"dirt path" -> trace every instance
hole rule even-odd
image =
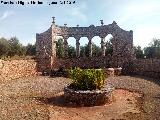
[[[54,120],[58,116],[60,116],[56,119],[64,118],[65,119],[70,118],[77,119],[77,116],[79,116],[79,119],[84,119],[93,120],[93,118],[103,120],[108,120],[105,118],[111,119],[140,120],[159,120],[160,112],[160,86],[159,82],[152,82],[156,80],[145,78],[133,77],[125,76],[115,77],[111,77],[107,79],[107,83],[111,84],[118,88],[123,88],[140,92],[144,93],[142,108],[143,112],[137,113],[139,112],[131,112],[135,107],[132,106],[135,104],[128,104],[132,109],[127,111],[126,113],[122,113],[116,116],[113,111],[111,113],[111,106],[107,106],[88,108],[68,108],[60,106],[53,104],[45,104],[45,102],[40,102],[44,99],[53,97],[57,94],[62,92],[64,85],[70,83],[70,80],[65,78],[52,78],[39,76],[37,77],[32,77],[19,79],[3,83],[0,86],[1,93],[0,94],[0,120],[7,120],[5,119],[18,120],[47,120],[49,119]],[[119,104],[122,109],[124,104],[116,103],[115,107]],[[131,99],[128,103],[134,103]],[[86,114],[89,110],[91,114]],[[134,97],[130,94],[130,98]],[[120,100],[124,103],[126,101]],[[110,109],[110,111],[107,110]],[[112,115],[113,113],[114,117]],[[134,110],[137,111],[139,110]]]

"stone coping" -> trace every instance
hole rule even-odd
[[[109,85],[109,84],[105,86],[100,90],[99,89],[95,90],[77,90],[71,89],[67,86],[69,86],[69,84],[64,87],[64,91],[67,90],[71,92],[78,93],[83,93],[81,94],[86,93],[102,93],[106,92],[106,93],[114,90],[115,88],[113,86]]]

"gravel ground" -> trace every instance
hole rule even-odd
[[[31,77],[18,79],[6,82],[1,83],[0,88],[1,91],[0,96],[0,120],[48,120],[49,118],[50,112],[48,108],[49,105],[37,100],[38,99],[43,99],[53,97],[58,93],[63,91],[63,86],[71,82],[70,79],[62,78],[61,77],[57,78],[52,78],[40,76],[35,76],[37,77]],[[117,88],[122,88],[127,89],[131,91],[136,91],[144,94],[144,96],[141,103],[143,111],[141,113],[137,114],[130,113],[126,113],[118,117],[117,119],[132,120],[160,120],[160,82],[157,80],[146,78],[139,77],[135,76],[134,77],[126,76],[121,76],[117,77],[111,77],[107,78],[106,82],[107,84],[111,84]]]
[[[155,79],[143,77],[135,76],[132,77],[128,76],[120,76],[118,77],[111,77],[107,80],[107,84],[108,83],[118,88],[122,88],[127,89],[132,91],[136,91],[142,93],[143,93],[143,99],[141,100],[141,104],[143,112],[140,113],[142,114],[137,114],[127,113],[123,115],[122,116],[123,119],[132,120],[160,120],[160,79]]]

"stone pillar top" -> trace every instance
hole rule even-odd
[[[117,26],[117,24],[114,20],[112,24],[116,24]]]
[[[99,20],[101,21],[101,25],[103,26],[104,24],[103,20]]]
[[[55,24],[55,17],[52,17],[53,20],[52,23]]]
[[[67,24],[65,22],[64,26],[67,27]]]

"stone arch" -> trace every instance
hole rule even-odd
[[[89,55],[89,50],[87,49],[88,43],[88,38],[86,37],[82,37],[79,39],[80,47],[80,57],[88,57]]]
[[[74,37],[70,37],[67,39],[68,45],[68,57],[71,58],[75,58],[76,56],[76,39]]]
[[[101,42],[101,38],[98,36],[94,36],[92,39],[92,51],[93,51],[92,55],[93,57],[97,57],[102,55],[102,49]]]
[[[56,36],[55,43],[56,41],[56,57],[59,58],[63,58],[64,56],[64,47],[63,49],[64,45],[63,47],[64,40],[62,36]]]
[[[112,65],[112,67],[116,67],[121,66],[126,62],[130,62],[134,59],[133,48],[133,31],[127,31],[120,28],[114,20],[112,24],[104,25],[103,21],[101,19],[101,26],[97,26],[91,25],[88,27],[81,27],[78,25],[75,27],[68,27],[66,23],[64,26],[59,26],[55,24],[55,18],[53,18],[53,21],[51,27],[46,31],[42,33],[36,35],[37,55],[38,66],[43,69],[46,68],[51,68],[55,67],[56,63],[56,52],[55,47],[56,49],[56,36],[62,36],[64,40],[64,55],[67,56],[68,51],[68,44],[67,39],[70,37],[74,37],[76,40],[76,49],[78,52],[76,52],[78,57],[80,56],[78,56],[79,50],[80,52],[80,46],[79,41],[81,37],[87,37],[88,40],[89,54],[90,59],[92,56],[92,38],[95,36],[100,36],[101,40],[104,41],[104,38],[110,33],[113,37],[112,45],[113,45]],[[102,57],[105,57],[105,53],[104,51],[105,49],[104,42],[100,42],[102,43],[103,52]],[[47,57],[47,63],[43,65],[43,61],[44,62]]]
[[[113,51],[112,40],[114,39],[112,34],[108,34],[105,38],[105,56],[110,55],[112,56]]]

